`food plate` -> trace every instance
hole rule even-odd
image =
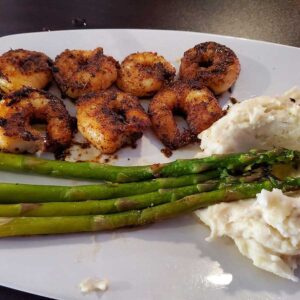
[[[224,239],[209,243],[204,240],[209,233],[207,228],[190,215],[142,228],[121,230],[96,234],[83,234],[1,239],[0,272],[0,284],[37,294],[60,299],[145,299],[299,299],[300,295],[298,285],[253,267],[249,260],[241,256],[230,240]],[[0,53],[17,48],[41,51],[53,58],[64,49],[91,49],[100,46],[104,48],[104,52],[120,60],[129,54],[138,51],[156,51],[178,67],[179,61],[184,51],[201,42],[212,40],[226,45],[235,51],[241,62],[242,72],[231,94],[227,93],[222,98],[223,103],[231,96],[240,100],[263,94],[275,95],[280,94],[291,87],[300,84],[300,49],[281,45],[237,38],[190,32],[147,30],[87,30],[34,33],[9,36],[0,38]],[[189,158],[196,155],[198,147],[192,146],[176,152],[168,159],[160,151],[162,146],[150,131],[139,141],[136,149],[126,148],[118,152],[118,159],[111,162],[116,164],[129,165],[168,161],[181,157]],[[55,179],[39,176],[10,174],[5,172],[0,172],[1,182],[12,182],[46,184],[79,184],[80,181]],[[78,285],[86,277],[95,277],[109,280],[110,285],[108,290],[102,294],[93,293],[86,295],[81,294]]]

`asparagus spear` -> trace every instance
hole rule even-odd
[[[61,216],[74,215],[105,214],[136,209],[140,209],[176,200],[195,193],[202,192],[224,187],[234,183],[250,182],[264,179],[265,175],[269,175],[269,170],[263,168],[259,168],[246,173],[242,176],[236,177],[228,175],[220,180],[211,180],[201,184],[198,184],[171,189],[160,189],[155,192],[106,200],[91,200],[76,202],[60,202],[36,203],[0,204],[0,217],[34,216],[38,217],[45,216]]]
[[[160,204],[177,200],[189,195],[201,192],[213,190],[218,187],[220,181],[213,181],[205,183],[171,189],[160,189],[155,192],[107,200],[90,200],[78,202],[60,202],[38,203],[0,204],[0,217],[10,217],[29,216],[34,217],[57,216],[76,216],[85,215],[108,214],[124,211],[138,209],[142,209],[148,207],[155,206]]]
[[[141,182],[123,183],[106,183],[93,185],[71,186],[57,186],[37,185],[6,183],[0,183],[0,203],[5,204],[19,203],[24,202],[31,203],[54,202],[82,201],[92,199],[108,199],[118,197],[122,197],[139,194],[143,194],[156,191],[165,188],[173,188],[191,185],[206,181],[215,178],[219,176],[219,170],[213,170],[200,174],[195,174],[178,177],[160,178]]]
[[[269,170],[262,168],[258,168],[237,177],[227,175],[227,176],[218,180],[209,180],[204,183],[170,189],[160,189],[154,192],[106,200],[91,200],[76,202],[60,202],[36,203],[0,204],[0,217],[34,216],[38,217],[45,216],[60,216],[75,215],[106,214],[129,210],[138,209],[154,206],[164,203],[174,201],[182,198],[188,195],[212,190],[216,188],[223,188],[233,184],[251,182],[265,179],[265,175],[269,176]],[[190,178],[196,175],[191,175],[186,177]],[[170,177],[164,181],[170,181]],[[155,181],[162,181],[159,179]],[[176,180],[180,178],[179,176]]]
[[[143,225],[166,219],[220,202],[237,200],[250,198],[254,196],[263,189],[270,190],[275,187],[283,188],[285,191],[292,189],[299,188],[300,178],[286,182],[280,182],[273,180],[267,180],[260,183],[245,183],[209,192],[201,193],[185,197],[179,200],[140,210],[133,210],[119,213],[104,215],[82,216],[43,217],[26,217],[0,218],[0,237],[17,236],[29,235],[50,234],[68,233],[111,230],[122,227]]]
[[[0,170],[19,172],[27,171],[34,173],[48,175],[58,177],[70,177],[92,179],[107,180],[113,182],[132,182],[146,180],[157,177],[175,177],[190,174],[200,173],[208,170],[220,168],[233,169],[239,168],[250,165],[264,163],[271,164],[279,162],[288,162],[299,156],[298,152],[290,150],[278,149],[273,150],[260,152],[260,151],[253,150],[247,153],[231,154],[219,156],[215,155],[206,158],[198,159],[193,159],[179,160],[165,164],[157,164],[145,166],[131,166],[127,167],[117,166],[88,162],[79,162],[77,163],[62,161],[47,160],[31,156],[2,153],[0,153]]]

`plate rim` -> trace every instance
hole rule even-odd
[[[178,32],[190,34],[211,35],[216,37],[230,39],[234,39],[242,41],[248,41],[246,42],[265,44],[271,46],[277,46],[285,48],[297,49],[300,50],[300,47],[289,45],[273,42],[255,39],[239,37],[229,35],[225,35],[206,32],[200,32],[189,30],[164,29],[136,28],[89,28],[85,29],[69,29],[42,31],[38,31],[19,33],[0,36],[0,40],[6,38],[24,35],[29,35],[50,34],[58,32],[62,32],[97,31],[107,31],[105,30],[112,31],[144,31],[153,32],[157,31],[172,32]]]

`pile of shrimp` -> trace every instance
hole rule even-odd
[[[103,153],[111,154],[126,146],[134,146],[146,130],[151,127],[160,141],[169,149],[174,150],[197,141],[198,134],[209,127],[224,115],[216,97],[229,89],[235,82],[240,72],[240,63],[235,53],[227,47],[214,42],[204,42],[184,52],[177,77],[175,67],[162,56],[154,52],[138,52],[129,55],[120,63],[112,57],[105,55],[101,47],[91,50],[65,50],[53,60],[41,52],[19,49],[8,51],[0,56],[0,138],[0,150],[19,153],[28,152],[63,150],[70,146],[75,129],[73,121],[62,100],[46,91],[54,79],[63,97],[69,97],[74,101],[77,111],[77,128],[84,138]],[[174,117],[177,113],[185,118],[188,127],[183,130],[179,129]],[[140,103],[140,98],[150,99],[148,114],[143,108]],[[44,132],[35,128],[34,123],[46,124]]]

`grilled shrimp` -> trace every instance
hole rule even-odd
[[[178,81],[167,86],[157,93],[150,103],[149,106],[149,113],[153,128],[156,134],[165,146],[173,150],[181,147],[197,140],[197,135],[201,132],[209,127],[223,115],[222,110],[212,92],[207,88],[196,83],[182,82]],[[177,126],[176,122],[173,115],[173,112],[178,112],[184,115],[189,128],[181,132]]]
[[[84,96],[79,99],[76,104],[77,108],[77,116],[78,128],[82,135],[92,144],[106,154],[112,154],[122,147],[128,145],[134,145],[137,140],[142,136],[145,129],[151,125],[149,118],[136,97],[126,93],[112,89],[111,90],[103,91],[99,93],[92,93]]]
[[[181,61],[180,69],[179,73],[180,79],[187,80],[192,80],[199,81],[200,83],[205,85],[213,91],[217,95],[227,91],[235,82],[240,72],[240,64],[236,55],[232,50],[225,46],[214,42],[206,42],[197,45],[193,48],[186,51]]]
[[[33,153],[47,150],[52,151],[59,150],[66,147],[70,144],[72,137],[72,132],[71,119],[62,101],[49,93],[43,91],[30,88],[24,88],[16,92],[6,95],[0,102],[0,149],[7,152],[20,153],[26,152]],[[46,134],[32,126],[35,121],[39,123],[46,123]]]
[[[99,47],[93,50],[66,50],[56,57],[54,64],[53,71],[54,77],[62,92],[66,95],[72,98],[77,98],[89,92],[94,92],[107,89],[117,80],[117,72],[118,62],[112,57],[103,55],[103,49]]]
[[[120,89],[124,91],[140,97],[146,96],[150,96],[154,94],[166,83],[172,81],[175,75],[176,71],[174,67],[170,63],[166,61],[164,57],[160,56],[153,52],[143,52],[141,53],[135,53],[128,56],[125,59],[121,64],[118,75],[117,84]]]
[[[40,52],[26,50],[20,49],[12,50],[5,53],[0,56],[0,92],[5,93],[9,93],[17,90],[23,87],[30,87],[34,88],[41,89],[45,87],[49,84],[52,79],[51,66],[52,62],[49,57],[44,54]]]

